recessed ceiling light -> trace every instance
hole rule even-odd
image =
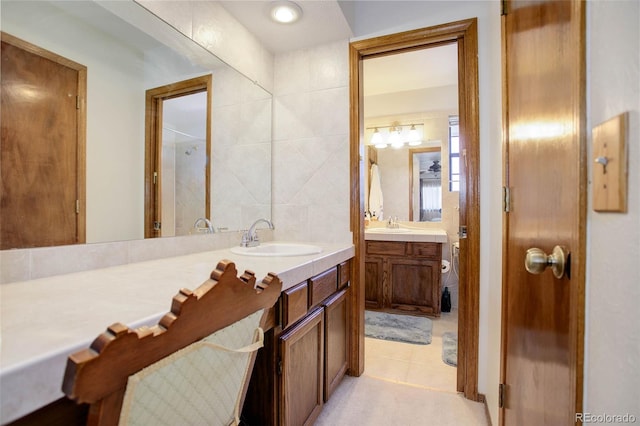
[[[280,23],[292,23],[300,19],[302,15],[302,10],[299,5],[290,1],[280,1],[272,3],[270,15],[273,20]]]

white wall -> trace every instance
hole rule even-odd
[[[585,411],[595,414],[633,414],[640,422],[640,402],[637,389],[640,377],[640,135],[640,2],[630,0],[613,2],[601,1],[590,1],[587,8],[588,56],[588,130],[623,112],[629,112],[628,162],[628,213],[596,213],[591,208],[591,191],[589,195],[588,228],[588,246],[585,363]],[[588,159],[594,158],[589,144]],[[593,161],[588,161],[590,173]]]

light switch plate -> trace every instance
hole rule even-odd
[[[625,112],[593,128],[592,132],[593,150],[592,166],[593,174],[592,178],[593,194],[593,210],[600,212],[627,212],[627,162],[626,147],[628,114]]]

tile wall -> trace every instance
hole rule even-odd
[[[272,91],[273,77],[273,55],[262,46],[258,39],[236,20],[218,3],[214,1],[174,1],[152,0],[135,0],[135,1],[214,54],[223,61],[239,71],[253,81],[258,83],[268,91]]]
[[[349,88],[348,39],[326,45],[275,55],[273,111],[273,160],[272,167],[273,215],[276,239],[333,242],[350,242],[349,145]]]
[[[241,231],[234,231],[212,234],[125,241],[27,249],[6,250],[0,251],[0,284],[43,278],[51,276],[104,268],[125,264],[190,254],[206,251],[219,250],[231,247],[240,243]],[[273,230],[258,230],[261,241],[272,241]],[[216,263],[219,258],[211,260]]]

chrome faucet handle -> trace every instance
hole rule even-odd
[[[243,232],[241,243],[241,246],[246,247],[251,247],[258,246],[260,243],[259,237],[257,233],[256,227],[259,223],[263,222],[267,224],[270,229],[274,229],[272,222],[266,219],[258,219],[251,225],[249,229]]]
[[[249,230],[243,229],[245,230],[241,230],[242,234],[241,239],[241,244],[239,244],[243,247],[247,247],[249,242],[251,241],[248,231]]]
[[[255,232],[253,234],[255,235],[252,235],[250,230],[243,230],[242,233],[241,241],[240,246],[243,247],[253,247],[259,245],[259,239]]]

